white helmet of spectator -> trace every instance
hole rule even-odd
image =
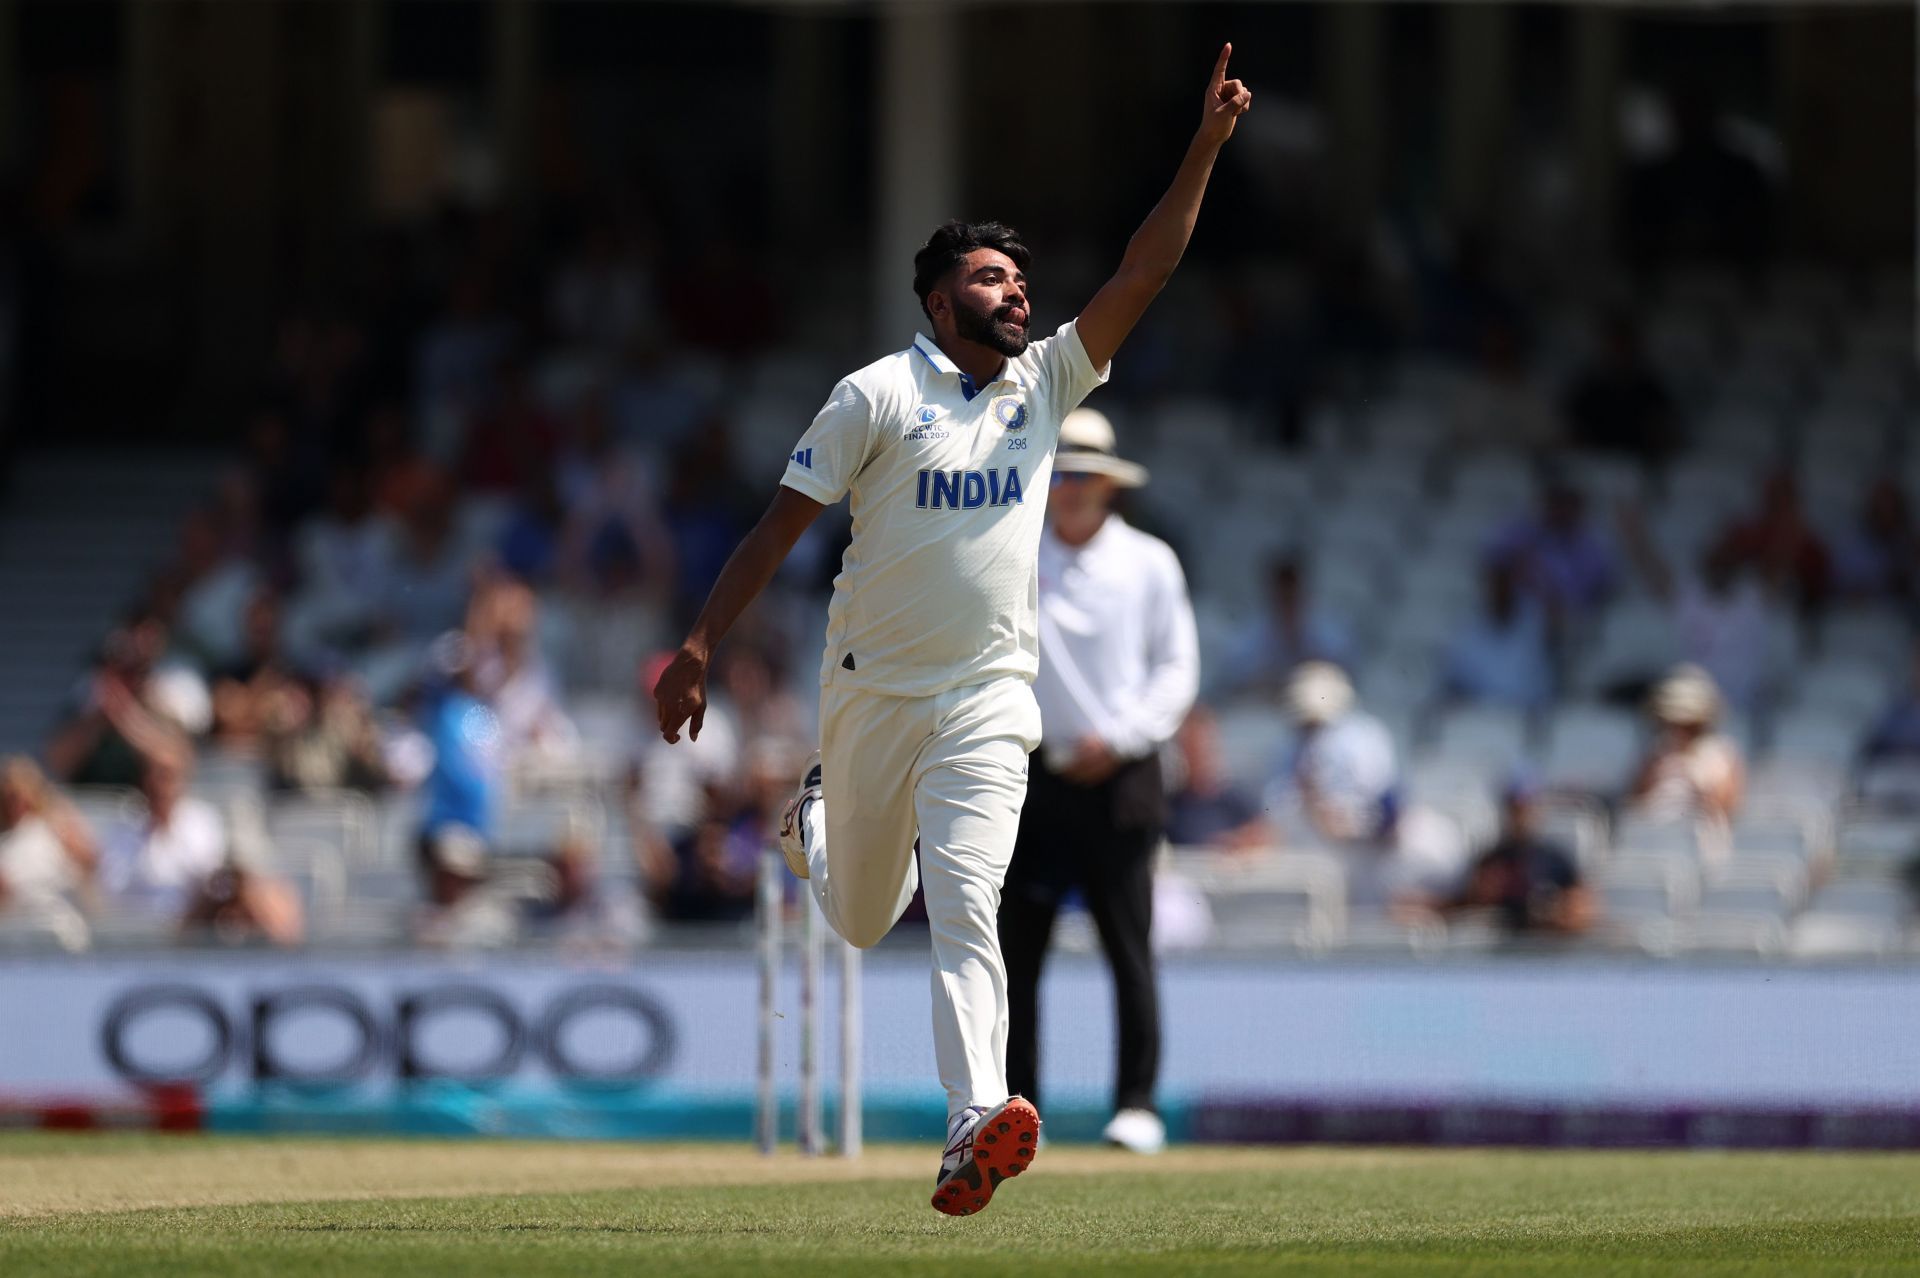
[[[1288,713],[1300,723],[1310,726],[1322,726],[1344,716],[1354,703],[1355,693],[1351,681],[1339,666],[1329,661],[1311,660],[1296,666],[1285,688],[1284,699]]]
[[[1683,664],[1670,671],[1655,687],[1648,701],[1649,712],[1656,721],[1674,727],[1711,727],[1719,718],[1722,702],[1717,684],[1704,668],[1693,664]]]

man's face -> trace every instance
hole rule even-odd
[[[975,249],[950,273],[946,286],[929,295],[928,308],[936,322],[945,314],[958,337],[984,345],[1004,356],[1017,357],[1029,346],[1029,312],[1026,276],[1008,255],[992,249]]]
[[[1047,513],[1057,529],[1063,525],[1075,529],[1104,517],[1110,508],[1118,489],[1114,481],[1108,476],[1083,472],[1055,471],[1048,499]]]

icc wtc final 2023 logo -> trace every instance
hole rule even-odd
[[[1023,429],[1027,423],[1027,411],[1025,405],[1018,397],[1009,395],[996,398],[990,406],[990,415],[1008,432],[1017,432]]]

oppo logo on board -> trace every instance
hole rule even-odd
[[[662,1075],[675,1053],[676,1037],[670,1015],[657,1001],[629,986],[601,983],[565,987],[535,1006],[524,1007],[483,985],[443,985],[399,993],[388,1001],[336,984],[302,984],[259,991],[231,1004],[196,984],[158,984],[135,987],[115,998],[100,1023],[100,1049],[115,1073],[132,1084],[213,1083],[238,1068],[256,1082],[319,1086],[346,1085],[370,1081],[443,1079],[472,1083],[498,1082],[537,1066],[565,1082],[611,1086],[633,1085]]]

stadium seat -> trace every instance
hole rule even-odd
[[[1822,717],[1853,724],[1856,734],[1878,718],[1889,704],[1893,688],[1885,670],[1852,660],[1827,658],[1800,671],[1794,683],[1794,709],[1816,718]]]
[[[1743,814],[1733,829],[1733,856],[1735,864],[1756,864],[1764,860],[1785,858],[1803,867],[1815,860],[1816,848],[1814,840],[1805,824],[1776,815]]]
[[[1780,917],[1766,914],[1724,913],[1703,914],[1676,923],[1667,946],[1661,952],[1677,955],[1705,953],[1743,954],[1765,957],[1782,953],[1787,947],[1786,923]]]
[[[1549,786],[1611,796],[1621,793],[1630,781],[1642,750],[1642,731],[1639,717],[1625,710],[1594,704],[1567,704],[1556,709],[1549,718],[1542,768]]]
[[[1505,453],[1481,453],[1467,458],[1454,467],[1447,484],[1451,504],[1457,509],[1479,509],[1493,514],[1524,512],[1533,504],[1539,485],[1532,466],[1522,456]]]
[[[1592,650],[1577,660],[1573,681],[1576,691],[1589,697],[1622,680],[1650,677],[1669,668],[1680,658],[1681,646],[1670,609],[1655,600],[1621,600],[1607,611]]]
[[[1847,914],[1832,914],[1821,911],[1809,911],[1791,921],[1788,933],[1787,952],[1796,959],[1851,959],[1883,957],[1896,951],[1903,937],[1899,926],[1888,921]]]
[[[1894,879],[1843,879],[1827,885],[1817,892],[1809,903],[1809,910],[1827,915],[1897,922],[1905,920],[1914,911],[1911,900],[1902,884]]]
[[[1274,706],[1263,701],[1240,701],[1221,708],[1216,714],[1223,765],[1236,784],[1258,788],[1265,785],[1281,768],[1292,733],[1289,723]]]
[[[315,792],[278,798],[266,808],[266,835],[277,849],[282,842],[320,842],[339,850],[349,866],[375,865],[379,856],[379,827],[372,801],[363,793],[345,791]]]
[[[1873,810],[1888,812],[1920,812],[1920,761],[1895,759],[1870,765],[1861,771],[1859,791],[1861,802]]]
[[[1206,895],[1217,942],[1229,948],[1283,948],[1319,950],[1339,942],[1346,929],[1346,876],[1343,862],[1335,854],[1292,849],[1284,853],[1252,859],[1204,853],[1183,855],[1179,862],[1181,874]]]
[[[1914,636],[1912,627],[1892,608],[1867,605],[1837,609],[1826,615],[1818,630],[1818,650],[1823,661],[1869,664],[1889,674],[1902,670],[1913,654]]]
[[[602,811],[584,795],[559,795],[520,799],[509,805],[500,814],[495,844],[501,853],[514,856],[548,856],[570,839],[584,841],[597,855],[604,836],[604,821]]]
[[[1881,815],[1855,811],[1842,820],[1836,839],[1837,853],[1843,861],[1881,866],[1899,863],[1920,855],[1920,819],[1910,815]]]
[[[1690,819],[1656,819],[1630,815],[1620,820],[1614,832],[1613,847],[1616,859],[1645,857],[1691,861],[1701,853],[1697,823]]]
[[[1470,845],[1477,847],[1487,843],[1497,836],[1501,816],[1495,800],[1499,777],[1474,761],[1429,756],[1417,761],[1405,771],[1403,790],[1407,805],[1431,808],[1447,816],[1459,827]]]
[[[1437,758],[1468,764],[1494,777],[1509,772],[1527,757],[1527,723],[1523,713],[1506,707],[1467,705],[1446,710],[1439,719],[1432,749]]]
[[[1808,764],[1828,767],[1843,771],[1851,767],[1862,743],[1863,727],[1855,718],[1820,710],[1799,707],[1775,718],[1768,758],[1777,764]]]

